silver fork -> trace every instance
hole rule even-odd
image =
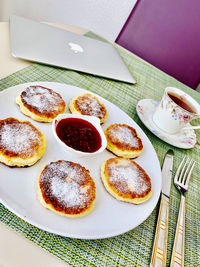
[[[181,198],[178,217],[174,242],[170,266],[173,267],[180,267],[178,266],[184,267],[184,248],[185,226],[185,192],[187,192],[188,188],[189,181],[195,164],[196,162],[192,160],[191,160],[185,156],[182,161],[179,167],[178,168],[174,178],[174,183],[177,188],[180,192],[181,194]]]

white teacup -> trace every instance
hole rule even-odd
[[[188,123],[192,120],[200,117],[200,106],[198,102],[193,98],[189,95],[179,89],[172,87],[167,87],[161,100],[153,116],[153,121],[159,128],[168,133],[173,134],[178,132],[184,128],[188,128]],[[199,126],[194,127],[195,129],[200,128]]]

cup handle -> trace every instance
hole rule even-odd
[[[200,126],[191,126],[189,127],[184,127],[180,130],[185,130],[196,129],[200,129]]]

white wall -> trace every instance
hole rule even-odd
[[[19,15],[41,21],[46,21],[72,25],[82,27],[93,31],[99,34],[112,41],[114,41],[119,33],[126,20],[137,0],[0,0],[0,21],[7,21],[10,14],[14,14]]]

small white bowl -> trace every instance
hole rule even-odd
[[[60,114],[53,120],[52,127],[54,136],[58,142],[58,143],[62,145],[62,146],[66,151],[74,154],[78,156],[89,156],[98,154],[104,151],[107,145],[107,141],[104,133],[103,130],[100,125],[100,119],[94,116],[81,115],[77,114]],[[56,127],[60,120],[65,119],[67,118],[76,118],[84,120],[92,124],[96,129],[100,135],[101,139],[101,146],[97,151],[93,152],[84,152],[76,150],[70,147],[63,142],[58,136],[56,132]]]

